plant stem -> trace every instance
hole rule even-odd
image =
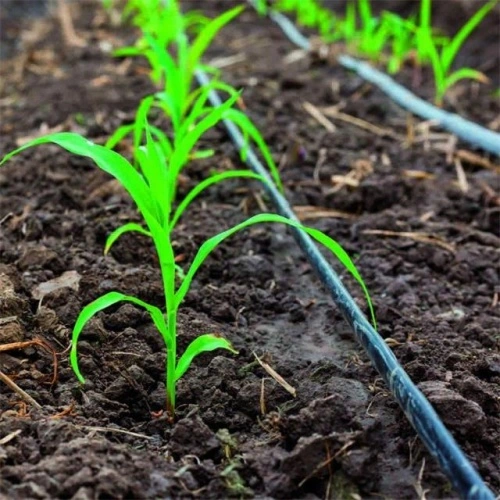
[[[175,416],[176,381],[175,379],[176,357],[176,332],[177,312],[175,309],[168,312],[167,324],[170,341],[170,348],[167,348],[166,377],[167,410],[169,416],[169,420],[173,423]]]

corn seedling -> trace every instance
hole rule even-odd
[[[232,106],[237,100],[240,94],[233,88],[215,77],[208,86],[192,90],[194,72],[201,64],[201,58],[212,40],[222,27],[241,12],[242,8],[236,7],[205,24],[190,46],[182,27],[182,20],[176,23],[177,31],[174,42],[175,59],[169,52],[167,47],[152,35],[146,33],[143,39],[147,45],[144,54],[148,57],[153,69],[153,79],[164,79],[164,90],[144,100],[138,110],[135,123],[120,127],[108,141],[108,146],[113,147],[120,140],[130,133],[134,133],[134,152],[142,145],[144,120],[153,106],[160,107],[171,120],[173,129],[173,140],[171,141],[156,128],[151,131],[161,143],[167,161],[172,151],[186,151],[178,146],[195,132],[198,136],[192,143],[193,147],[201,135],[221,120],[227,119],[239,126],[245,137],[247,144],[251,141],[256,145],[263,157],[277,186],[282,189],[279,173],[268,147],[259,131],[246,115]],[[215,110],[207,104],[209,95],[212,90],[220,90],[230,95],[229,104]],[[206,157],[214,152],[210,150],[183,155],[182,160],[185,164],[188,159]],[[242,158],[245,159],[246,149],[242,150]],[[180,171],[184,165],[175,167]],[[172,162],[177,165],[179,158]],[[174,14],[179,14],[177,7]]]
[[[256,0],[254,4],[256,10],[259,15],[266,15],[268,11],[268,9],[267,0]]]
[[[413,29],[415,25],[414,18],[404,19],[392,12],[384,11],[382,14],[382,22],[388,25],[389,27],[391,49],[387,64],[387,69],[389,73],[394,74],[400,70],[404,62],[409,59],[414,47],[414,33]]]
[[[441,105],[446,91],[454,84],[463,79],[473,79],[484,83],[488,81],[484,74],[476,70],[469,68],[461,68],[451,73],[451,68],[459,50],[473,31],[498,2],[498,0],[492,0],[483,5],[467,22],[448,43],[439,48],[434,36],[430,27],[430,22],[431,0],[421,0],[422,3],[420,25],[417,29],[417,48],[421,58],[429,57],[433,70],[435,82],[435,99],[437,104]]]
[[[267,222],[275,222],[298,228],[326,247],[336,256],[362,287],[368,304],[373,322],[375,322],[373,307],[366,287],[356,267],[348,255],[338,243],[318,230],[303,226],[299,223],[274,214],[259,214],[210,238],[201,245],[181,283],[177,287],[175,269],[175,257],[171,238],[176,216],[180,216],[197,194],[208,185],[198,187],[179,206],[174,215],[172,210],[173,200],[169,195],[175,182],[174,170],[163,164],[157,148],[146,125],[147,140],[140,156],[141,168],[140,173],[121,155],[102,146],[97,145],[75,133],[57,133],[33,140],[5,156],[0,165],[13,156],[33,146],[50,143],[55,144],[76,155],[91,158],[97,166],[117,179],[131,196],[144,220],[145,227],[134,222],[120,227],[107,238],[105,253],[123,233],[134,231],[151,238],[157,253],[163,286],[165,311],[136,297],[119,292],[109,292],[85,306],[78,316],[72,334],[70,362],[79,382],[85,381],[78,364],[78,341],[85,326],[91,318],[101,311],[120,302],[129,302],[146,310],[164,340],[166,351],[166,406],[170,418],[174,419],[176,398],[176,383],[186,372],[195,358],[202,353],[218,349],[236,352],[230,342],[217,334],[211,333],[202,334],[190,343],[184,352],[177,359],[177,317],[179,308],[190,287],[199,268],[214,249],[228,237],[252,225]],[[255,174],[247,171],[246,176],[266,181]]]
[[[358,0],[358,7],[360,23],[360,27],[357,31],[356,36],[356,48],[360,53],[364,54],[373,59],[377,60],[380,56],[390,36],[389,27],[387,24],[382,22],[377,18],[373,16],[371,7],[370,0]]]

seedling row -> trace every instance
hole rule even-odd
[[[194,338],[181,353],[178,348],[179,313],[202,264],[230,237],[251,226],[277,223],[308,236],[335,257],[360,288],[365,300],[362,306],[376,328],[375,311],[364,279],[354,262],[356,256],[349,253],[327,233],[300,223],[295,219],[266,212],[255,215],[210,237],[195,249],[194,256],[187,264],[177,252],[175,242],[179,224],[189,231],[191,206],[206,190],[234,179],[273,188],[283,196],[286,192],[275,161],[274,144],[267,144],[262,133],[244,111],[242,91],[228,84],[220,71],[203,63],[203,56],[221,30],[241,15],[243,8],[236,7],[211,20],[198,12],[182,12],[178,2],[157,0],[141,1],[129,0],[124,10],[115,10],[139,29],[140,37],[133,45],[116,50],[114,56],[121,58],[141,58],[147,62],[155,92],[141,100],[132,122],[119,127],[102,146],[74,133],[57,133],[35,139],[6,155],[0,164],[34,146],[55,144],[74,156],[90,158],[96,166],[116,179],[134,202],[140,222],[117,223],[107,236],[103,251],[106,256],[122,236],[149,240],[156,254],[162,286],[163,306],[159,307],[119,289],[106,293],[88,304],[80,311],[71,333],[70,363],[77,380],[83,384],[87,375],[90,380],[100,375],[80,369],[79,343],[85,338],[89,321],[97,314],[120,303],[130,303],[146,312],[163,341],[165,354],[166,410],[170,424],[175,425],[177,400],[177,385],[202,353],[220,349],[227,363],[238,354],[232,344],[237,339],[222,332],[209,331]],[[277,2],[272,6],[288,13],[296,11],[299,21],[307,27],[319,28],[326,41],[344,41],[346,51],[372,59],[375,63],[387,65],[388,72],[396,72],[410,61],[415,62],[415,74],[417,79],[420,65],[431,64],[436,76],[436,102],[441,104],[448,88],[462,78],[484,79],[483,75],[467,68],[450,75],[450,69],[455,55],[468,35],[495,6],[495,2],[487,2],[452,41],[431,28],[430,2],[422,0],[419,15],[406,20],[387,11],[378,19],[374,18],[368,1],[349,2],[344,18],[337,17],[313,2]],[[215,127],[219,127],[228,121],[240,129],[245,141],[238,158],[244,164],[251,148],[256,151],[267,172],[259,173],[243,168],[209,172],[182,197],[179,185],[183,176],[195,162],[215,157],[216,152],[203,137]],[[210,81],[197,88],[194,77],[201,70],[210,76]],[[225,96],[220,106],[213,106],[210,99],[214,91]],[[123,157],[123,143],[132,144],[129,155]],[[265,15],[269,6],[257,1],[260,12]],[[117,9],[112,2],[105,2],[107,9]],[[443,59],[449,63],[444,70]],[[162,125],[156,119],[160,114]]]

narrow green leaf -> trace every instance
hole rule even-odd
[[[260,151],[269,169],[271,175],[276,185],[281,192],[284,192],[284,190],[279,173],[278,169],[273,159],[270,151],[263,137],[259,131],[247,116],[238,110],[231,108],[224,112],[224,117],[236,124],[242,131],[246,137],[250,137],[255,143]]]
[[[175,308],[179,307],[190,287],[192,281],[199,268],[214,249],[224,240],[234,234],[250,226],[261,223],[270,222],[276,222],[300,229],[331,251],[333,255],[337,258],[356,280],[361,287],[363,291],[368,304],[373,325],[376,327],[376,322],[374,310],[370,295],[364,282],[359,272],[349,256],[339,243],[320,231],[316,229],[305,226],[296,221],[291,220],[279,215],[273,214],[260,214],[250,218],[243,222],[212,237],[201,245],[181,285],[175,295]]]
[[[175,150],[172,155],[170,166],[173,172],[174,177],[177,177],[189,158],[189,154],[203,134],[210,129],[221,120],[226,110],[230,108],[236,101],[240,93],[231,97],[220,106],[215,108],[182,137],[180,141],[176,146]],[[172,199],[176,197],[173,195]]]
[[[213,20],[203,28],[199,34],[193,42],[189,51],[188,70],[189,74],[193,73],[201,58],[213,39],[221,29],[225,25],[241,13],[244,9],[241,5],[227,11]]]
[[[143,142],[144,130],[148,126],[147,122],[147,118],[151,108],[153,106],[155,97],[151,95],[142,99],[138,108],[136,112],[134,131],[134,139],[133,144],[134,150],[134,154],[139,148]]]
[[[32,140],[21,147],[7,154],[0,163],[0,166],[13,156],[25,150],[34,146],[50,143],[56,144],[69,152],[77,155],[91,158],[97,165],[97,166],[117,179],[120,183],[126,189],[137,205],[139,209],[145,218],[155,213],[155,209],[151,195],[148,187],[141,176],[127,160],[117,153],[105,147],[96,144],[75,133],[56,133]]]
[[[119,143],[129,134],[134,131],[135,127],[135,123],[133,124],[129,124],[120,126],[108,139],[105,144],[105,148],[114,149],[118,143]]]
[[[249,170],[232,170],[221,173],[214,174],[196,185],[186,196],[179,205],[176,210],[170,224],[171,231],[176,225],[178,221],[187,208],[200,193],[209,187],[224,180],[232,178],[252,178],[258,180],[263,183],[269,183],[269,181],[264,177]]]
[[[119,302],[130,302],[144,308],[150,315],[155,325],[163,337],[168,349],[170,342],[168,335],[167,326],[163,315],[160,309],[134,297],[117,292],[109,292],[84,307],[80,313],[73,329],[72,336],[70,358],[70,364],[76,376],[81,383],[86,382],[79,368],[78,361],[78,352],[77,347],[79,338],[82,331],[89,320],[99,312]]]
[[[146,236],[151,237],[151,233],[138,224],[136,223],[128,223],[119,227],[112,232],[107,238],[105,245],[104,253],[106,256],[109,252],[113,244],[124,234],[128,232],[137,232]]]
[[[450,68],[458,52],[463,44],[472,32],[481,22],[484,18],[493,8],[500,1],[496,0],[491,0],[485,4],[470,18],[453,38],[450,43],[443,47],[442,57],[444,69],[445,68],[447,72]]]
[[[488,78],[484,74],[479,71],[469,68],[462,68],[447,76],[445,83],[445,88],[447,89],[449,88],[459,81],[463,79],[472,79],[478,81],[482,83],[488,83]]]
[[[225,349],[231,351],[234,355],[239,353],[234,349],[229,341],[215,334],[204,334],[192,341],[178,361],[175,371],[175,381],[179,380],[189,368],[194,358],[200,354],[218,349]]]
[[[192,153],[191,154],[190,158],[193,160],[206,159],[211,157],[215,154],[215,150],[213,149],[206,149],[204,150],[199,150]]]

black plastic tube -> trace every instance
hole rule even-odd
[[[344,317],[353,329],[357,340],[361,343],[378,372],[383,378],[414,428],[430,452],[438,461],[448,478],[462,497],[473,500],[494,500],[494,495],[487,487],[465,456],[428,401],[407,375],[384,340],[370,324],[342,283],[340,279],[308,235],[304,232],[294,228],[289,229],[304,252],[310,264],[329,292]],[[286,199],[275,186],[266,169],[259,160],[252,149],[247,148],[246,162],[253,171],[271,180],[263,186],[274,205],[277,213],[290,219],[299,221]],[[229,119],[223,122],[231,138],[239,151],[246,146],[245,140],[239,129]],[[209,78],[203,71],[197,70],[196,77],[199,85],[203,87],[211,83]],[[212,91],[209,96],[212,107],[218,107],[223,103],[216,91]]]
[[[433,120],[441,127],[447,130],[462,140],[500,157],[500,134],[461,117],[460,115],[443,110],[418,97],[384,73],[364,62],[347,55],[340,55],[337,59],[338,63],[345,68],[355,72],[365,80],[375,85],[392,100],[405,109],[426,120]],[[310,41],[302,35],[288,18],[278,12],[271,11],[268,16],[277,23],[292,43],[305,50],[310,50]]]

